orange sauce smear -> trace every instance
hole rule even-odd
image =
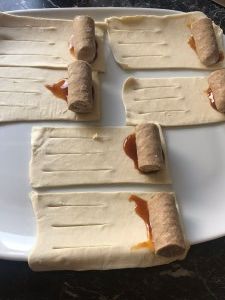
[[[195,51],[196,51],[196,46],[195,41],[193,37],[194,36],[190,36],[189,40],[188,41],[189,46]]]
[[[137,244],[132,247],[133,250],[135,250],[143,248],[147,248],[152,251],[154,251],[154,244],[152,240],[152,231],[149,218],[149,212],[147,203],[148,202],[143,199],[133,194],[129,197],[129,201],[131,201],[135,202],[136,208],[135,206],[135,211],[138,216],[144,221],[146,228],[148,240]]]
[[[225,52],[221,51],[219,53],[219,58],[218,62],[220,62],[224,60],[224,53]]]
[[[138,169],[138,163],[137,152],[136,141],[136,137],[134,133],[126,137],[125,141],[124,139],[123,147],[124,151],[128,157],[132,159],[134,163],[135,168]]]
[[[70,54],[74,57],[76,58],[75,51],[75,50],[73,46],[69,47]]]
[[[64,100],[67,101],[68,91],[68,85],[66,81],[66,80],[62,79],[64,80],[60,80],[56,83],[51,85],[45,85],[46,88],[52,92],[55,97],[56,95],[56,97]]]
[[[211,107],[217,111],[218,111],[216,106],[215,103],[212,91],[209,87],[205,92],[207,93],[208,98],[210,102]]]

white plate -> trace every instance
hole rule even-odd
[[[225,124],[221,125],[174,129],[169,129],[165,131],[168,147],[170,164],[175,191],[183,214],[188,239],[193,244],[213,239],[225,235],[225,186],[224,182],[225,176]],[[20,123],[0,126],[0,203],[1,207],[0,214],[0,257],[19,260],[26,260],[29,251],[35,241],[35,222],[30,200],[28,195],[30,190],[28,175],[28,167],[30,156],[30,137],[31,127],[40,123],[35,122],[26,124]],[[102,125],[124,125],[125,117],[121,96],[121,90],[123,82],[130,74],[143,77],[187,76],[207,74],[199,71],[162,71],[126,72],[118,67],[112,57],[108,44],[106,48],[107,71],[102,78],[102,104],[103,108]],[[72,19],[77,14],[87,14],[98,20],[114,15],[120,16],[125,15],[148,14],[162,15],[176,13],[173,11],[150,9],[114,8],[97,8],[85,9],[71,8],[67,9],[47,9],[13,12],[22,15]],[[148,188],[127,185],[122,187],[91,187],[75,189],[69,189],[78,191],[89,190],[126,190],[130,191],[141,190],[148,190]],[[52,123],[45,123],[45,125],[71,126],[67,123],[56,122]]]

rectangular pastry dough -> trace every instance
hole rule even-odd
[[[93,72],[92,75],[94,91],[94,103],[95,103],[93,112],[85,114],[77,114],[69,110],[66,101],[60,99],[54,96],[45,86],[45,84],[52,84],[57,82],[60,80],[68,77],[67,71],[41,68],[17,67],[1,67],[0,70],[0,122],[16,121],[43,120],[59,120],[82,121],[95,121],[100,119],[100,101],[99,80],[97,72]]]
[[[168,171],[168,163],[164,141],[162,136],[162,144],[165,156],[165,167],[160,171],[147,174],[140,173],[134,166],[133,162],[125,153],[123,149],[123,144],[126,137],[135,131],[133,127],[116,127],[112,128],[108,127],[90,127],[44,128],[34,127],[32,131],[32,157],[30,165],[30,172],[31,186],[37,188],[42,187],[65,186],[92,184],[136,183],[149,184],[168,184],[172,182]]]
[[[173,126],[194,125],[221,122],[225,122],[225,114],[219,112],[212,108],[207,94],[208,84],[206,77],[167,78],[135,78],[131,77],[126,80],[123,89],[123,100],[126,111],[126,123],[129,125],[134,125],[145,122],[153,122],[158,123],[163,126]]]
[[[73,29],[73,21],[69,20],[63,20],[16,16],[3,13],[0,13],[0,45],[1,49],[0,54],[0,66],[30,66],[35,67],[58,68],[66,69],[68,64],[73,60],[69,50],[69,42]],[[101,22],[100,24],[96,23],[97,59],[91,64],[94,71],[104,72],[105,67],[104,58],[104,49],[103,45],[104,33],[104,27]]]
[[[175,260],[184,258],[184,256],[180,257],[167,258],[158,256],[146,248],[138,249],[130,249],[135,245],[141,242],[146,241],[147,237],[145,225],[143,221],[135,212],[135,207],[134,203],[128,201],[130,194],[126,192],[108,193],[96,193],[54,193],[42,194],[32,193],[32,201],[37,223],[37,240],[29,256],[28,261],[31,268],[36,271],[57,270],[97,270],[137,267],[146,267],[170,263]],[[138,193],[139,198],[140,196],[149,201],[154,193]]]
[[[136,16],[113,17],[106,19],[108,26],[108,33],[113,54],[116,61],[125,69],[149,69],[176,68],[199,69],[216,69],[225,67],[225,63],[224,60],[210,67],[203,65],[200,61],[195,51],[189,46],[188,41],[191,35],[189,24],[195,19],[206,15],[200,12],[193,12],[191,13],[184,13],[171,15],[159,16],[150,15]],[[223,32],[216,24],[214,27],[217,40],[220,51],[223,51]]]

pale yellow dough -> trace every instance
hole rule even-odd
[[[200,61],[195,51],[189,46],[188,41],[191,35],[190,26],[192,21],[205,16],[202,12],[193,12],[191,13],[185,13],[161,16],[148,15],[142,16],[135,16],[113,17],[106,19],[108,26],[108,31],[110,43],[115,60],[125,69],[148,69],[177,68],[200,69],[216,69],[225,67],[225,60],[210,67],[203,65]],[[223,51],[223,32],[218,26],[214,25],[215,32],[220,52]]]
[[[70,53],[68,45],[73,29],[73,20],[68,20],[48,19],[40,18],[17,16],[1,13],[0,14],[0,66],[25,66],[67,69],[67,65],[74,59]],[[96,23],[97,58],[92,65],[92,69],[95,71],[104,72],[105,67],[104,58],[104,49],[103,45],[104,33],[104,27],[101,22],[100,24]]]
[[[125,81],[123,89],[123,100],[126,111],[126,123],[129,125],[134,125],[145,122],[156,122],[163,126],[173,126],[194,125],[221,122],[225,122],[225,114],[219,112],[212,108],[207,94],[208,84],[206,77],[167,78],[136,78],[130,77]]]
[[[67,78],[67,71],[41,68],[17,67],[0,67],[0,122],[16,121],[43,120],[60,120],[83,121],[95,121],[100,119],[100,89],[98,75],[97,71],[92,73],[94,92],[94,103],[95,103],[93,112],[86,114],[77,114],[69,110],[66,101],[65,101],[54,96],[45,86],[47,84],[52,84],[57,82],[62,79]]]
[[[134,128],[130,127],[116,127],[112,128],[108,127],[90,127],[45,128],[34,127],[32,130],[32,157],[30,165],[30,173],[31,185],[36,188],[43,187],[64,186],[94,184],[137,183],[150,184],[168,184],[172,182],[168,171],[168,163],[164,140],[161,134],[163,148],[165,156],[165,167],[161,171],[147,174],[140,173],[134,166],[133,162],[125,153],[123,149],[123,142],[128,135],[134,132]]]
[[[37,237],[36,242],[29,256],[28,261],[31,268],[36,271],[59,270],[99,270],[138,267],[146,267],[170,263],[175,260],[184,258],[186,254],[181,257],[165,258],[156,255],[150,250],[145,248],[137,250],[131,249],[134,245],[147,240],[147,234],[145,225],[143,221],[135,212],[135,204],[129,201],[129,197],[131,193],[124,192],[110,193],[96,193],[55,193],[42,194],[32,193],[31,198],[37,222]],[[138,193],[137,195],[146,200],[150,200],[154,193]]]

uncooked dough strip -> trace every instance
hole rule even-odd
[[[175,260],[184,258],[188,249],[188,245],[186,242],[186,251],[183,255],[169,258],[155,255],[154,251],[144,248],[135,250],[133,246],[146,239],[146,230],[145,225],[141,218],[135,213],[135,207],[134,203],[129,201],[130,193],[127,192],[107,193],[90,192],[92,193],[50,193],[44,194],[32,193],[31,197],[37,223],[37,235],[36,242],[29,256],[28,261],[31,268],[36,271],[59,270],[94,270],[126,268],[137,267],[146,267],[170,263]],[[149,192],[147,193],[138,193],[137,195],[148,201],[158,193]]]
[[[165,156],[165,165],[160,171],[148,174],[144,174],[135,169],[133,163],[123,150],[123,143],[126,137],[135,130],[131,127],[112,127],[60,128],[36,128],[34,127],[32,131],[32,157],[30,165],[30,177],[32,186],[37,188],[41,187],[68,186],[92,184],[138,183],[147,184],[168,184],[172,182],[168,171],[168,163],[164,139],[162,138],[162,145]]]
[[[92,73],[93,90],[94,90],[93,96],[95,105],[92,112],[85,114],[78,114],[69,110],[66,102],[55,97],[51,92],[46,89],[45,85],[56,82],[60,79],[67,78],[68,76],[67,72],[63,70],[58,70],[39,68],[19,67],[0,67],[0,122],[13,122],[18,121],[41,120],[89,121],[96,121],[100,119],[100,85],[97,71]]]
[[[41,67],[67,69],[67,65],[71,62],[72,58],[69,48],[69,41],[73,31],[73,20],[63,20],[16,16],[3,13],[0,13],[0,44],[1,48],[0,61],[0,66],[18,66]],[[104,58],[104,49],[103,45],[104,33],[104,26],[100,23],[95,23],[95,30],[97,46],[97,53],[96,58],[92,64],[92,69],[95,71],[104,72],[105,67]]]
[[[190,13],[182,13],[173,15],[157,16],[150,15],[142,16],[110,17],[106,19],[108,26],[108,31],[110,43],[115,60],[119,63],[122,68],[127,69],[162,69],[169,68],[204,69],[216,69],[225,67],[225,62],[224,60],[210,67],[208,67],[201,63],[195,51],[189,46],[188,41],[191,35],[190,25],[193,21],[206,16],[200,12],[192,12]],[[214,25],[215,33],[219,50],[223,52],[223,32],[218,26]]]
[[[135,125],[146,122],[157,123],[163,126],[172,126],[195,125],[221,122],[225,122],[225,115],[213,109],[210,104],[207,93],[208,86],[207,77],[168,78],[136,78],[130,77],[125,81],[123,89],[123,100],[126,111],[126,123],[130,125]]]

